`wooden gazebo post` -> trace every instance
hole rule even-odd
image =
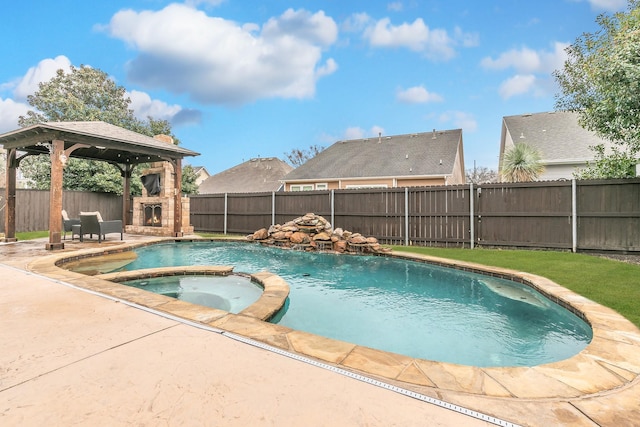
[[[174,187],[175,191],[174,200],[174,237],[183,237],[182,226],[182,190],[181,186],[182,180],[182,172],[181,159],[177,158],[172,162],[174,169]]]
[[[123,208],[122,217],[122,222],[124,226],[129,224],[128,218],[131,207],[130,205],[131,193],[131,179],[133,166],[129,164],[125,164],[123,169],[121,169],[121,174],[123,178],[123,197],[122,204]]]
[[[5,233],[4,242],[15,242],[16,240],[15,234],[16,228],[15,220],[16,204],[16,177],[17,161],[16,157],[17,151],[15,148],[8,148],[6,151],[6,181],[5,196],[6,200],[5,223]]]
[[[55,249],[63,249],[65,245],[61,242],[62,222],[61,216],[62,208],[62,196],[63,174],[64,164],[66,164],[67,159],[64,148],[64,141],[55,138],[51,143],[50,155],[51,161],[50,205],[49,214],[49,241],[45,248],[52,250]]]

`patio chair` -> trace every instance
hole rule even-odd
[[[121,240],[123,240],[123,225],[121,220],[117,220],[103,221],[99,212],[81,212],[80,217],[80,241],[83,241],[84,235],[89,234],[92,239],[93,234],[97,234],[99,243],[106,239],[106,234],[115,233],[120,233]]]
[[[72,232],[72,241],[74,236],[73,231],[73,225],[79,225],[80,223],[80,219],[78,218],[73,219],[69,218],[68,214],[65,209],[61,211],[62,216],[63,226],[63,239],[66,240],[66,232]]]

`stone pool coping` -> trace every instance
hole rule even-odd
[[[637,406],[640,372],[640,330],[616,312],[587,299],[543,277],[523,272],[407,253],[393,252],[393,256],[501,277],[513,278],[529,285],[583,317],[593,327],[593,340],[583,351],[566,360],[532,367],[473,367],[413,358],[323,337],[262,321],[259,306],[252,312],[233,314],[188,303],[105,280],[100,276],[88,276],[58,267],[62,263],[100,254],[123,252],[145,245],[171,241],[201,239],[159,239],[141,244],[131,244],[50,255],[31,262],[27,268],[36,273],[189,320],[253,339],[284,350],[302,355],[361,374],[459,403],[481,398],[507,402],[514,399],[544,405],[559,405],[570,419],[579,419],[598,406],[594,402],[607,402],[605,407],[614,404],[618,410],[632,411],[634,416],[639,416]],[[254,275],[266,283],[283,279],[265,272]],[[587,418],[594,420],[598,417],[590,413]]]

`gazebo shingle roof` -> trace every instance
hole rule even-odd
[[[127,164],[133,164],[163,160],[167,158],[182,158],[188,156],[197,156],[199,153],[171,144],[101,121],[71,121],[69,122],[46,122],[15,130],[0,135],[0,143],[6,148],[16,148],[22,151],[34,154],[48,154],[48,148],[38,144],[52,141],[57,138],[65,141],[65,149],[76,143],[91,145],[87,148],[81,148],[73,152],[72,157],[108,161],[114,163]]]

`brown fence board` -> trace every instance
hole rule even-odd
[[[489,246],[501,246],[548,247],[572,249],[571,200],[571,182],[561,181],[550,183],[502,184],[481,185],[476,199],[478,244]]]
[[[50,194],[48,190],[16,189],[16,231],[21,232],[49,230],[49,201]],[[63,209],[67,210],[70,217],[78,218],[80,211],[99,211],[105,220],[122,218],[122,197],[114,194],[73,191],[63,191]],[[4,232],[5,209],[0,209],[0,231]],[[2,197],[0,208],[4,206],[5,189],[0,189]],[[62,220],[60,212],[54,214]]]
[[[578,247],[585,250],[613,250],[640,251],[640,183],[636,180],[604,180],[600,181],[585,181],[578,187],[577,196],[578,204],[577,208],[579,217],[578,224]]]
[[[269,227],[274,221],[281,224],[310,212],[331,220],[333,199],[333,227],[376,237],[384,244],[404,244],[407,240],[412,245],[469,247],[471,238],[471,197],[474,202],[474,246],[572,249],[573,240],[572,191],[573,182],[567,181],[510,184],[482,184],[471,193],[467,185],[434,187],[319,191],[307,192],[226,194],[226,229],[227,233],[248,234],[258,229]],[[576,181],[577,250],[640,252],[640,178],[626,180]],[[46,230],[48,226],[49,191],[20,190],[16,194],[16,231]],[[225,232],[225,194],[191,196],[191,223],[197,232]],[[81,211],[100,211],[106,219],[121,218],[122,197],[111,194],[65,191],[63,195],[63,206],[73,218]],[[0,210],[0,231],[4,231],[4,210]]]

